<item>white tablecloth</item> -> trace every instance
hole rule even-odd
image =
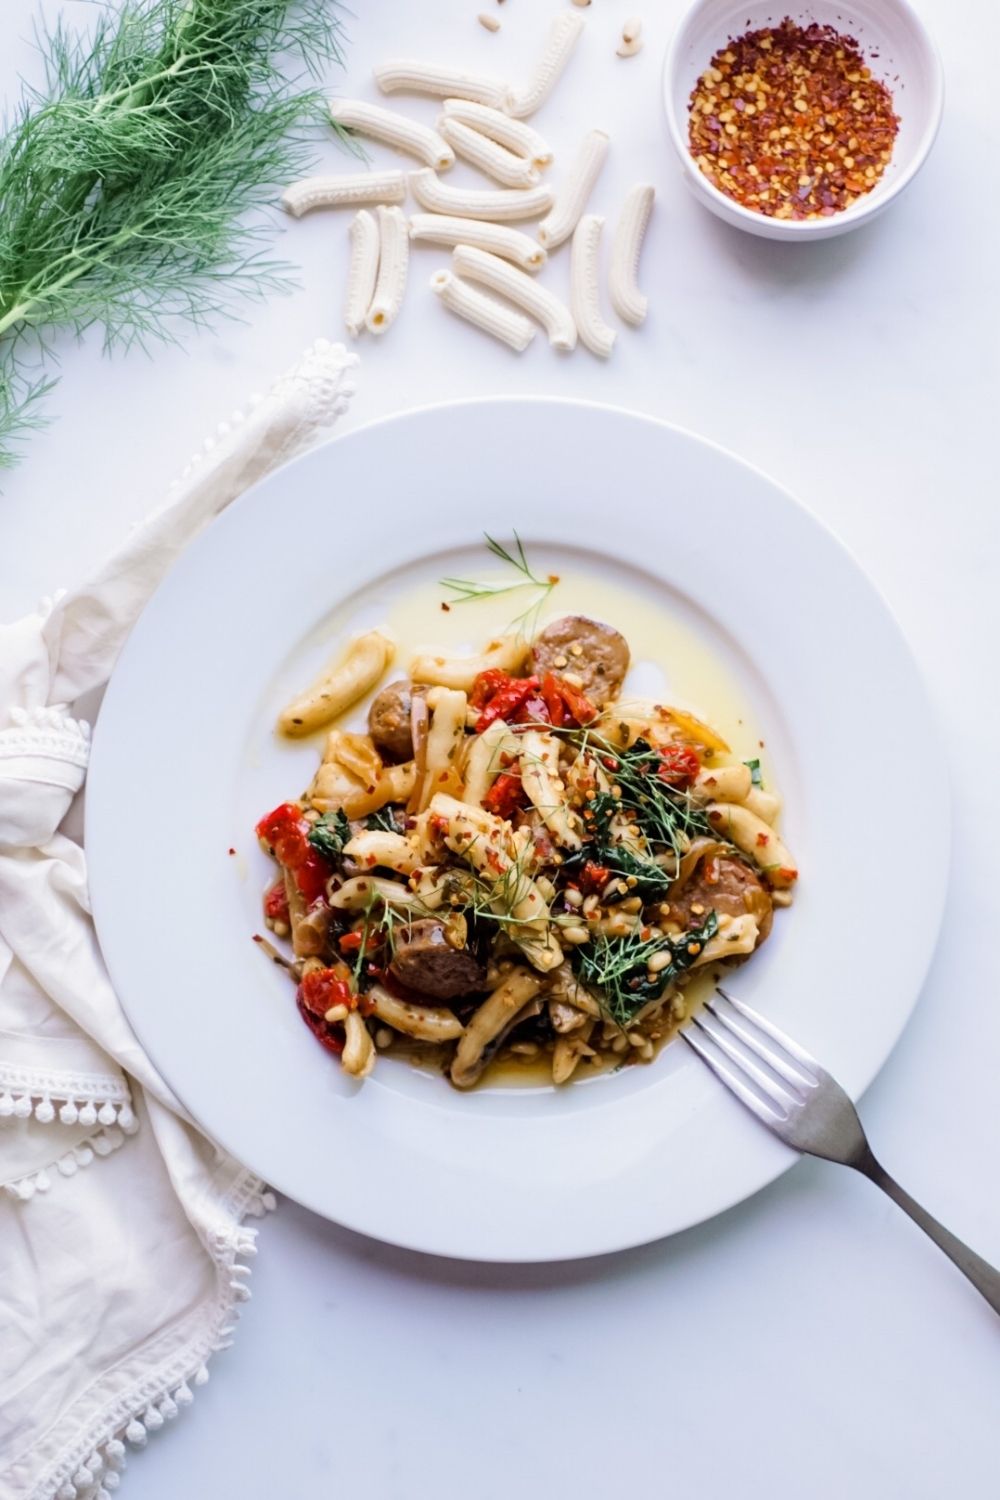
[[[859,1178],[808,1162],[748,1204],[673,1241],[597,1262],[532,1270],[454,1265],[382,1248],[285,1205],[262,1232],[253,1303],[230,1350],[188,1414],[159,1433],[128,1471],[129,1493],[157,1500],[183,1495],[361,1494],[374,1500],[556,1494],[768,1498],[803,1487],[826,1500],[985,1500],[996,1492],[997,1327],[989,1312],[906,1220]],[[434,399],[533,390],[605,400],[662,415],[731,447],[792,489],[841,535],[882,588],[910,638],[943,724],[948,764],[927,764],[927,860],[948,858],[934,787],[948,777],[954,792],[953,881],[941,947],[911,1027],[863,1106],[878,1153],[914,1194],[985,1255],[1000,1260],[996,1064],[1000,1034],[992,937],[998,920],[989,784],[1000,727],[994,647],[1000,633],[1000,524],[996,499],[998,136],[991,58],[1000,46],[999,16],[988,0],[921,0],[944,53],[949,95],[942,135],[927,168],[892,212],[867,231],[805,249],[759,242],[722,227],[690,200],[670,158],[657,96],[661,55],[679,3],[646,7],[646,51],[625,63],[613,57],[613,36],[633,0],[594,0],[573,79],[537,120],[563,155],[591,124],[609,128],[614,145],[596,205],[612,214],[626,185],[648,175],[661,195],[643,266],[653,311],[642,334],[621,336],[612,364],[555,357],[540,340],[521,361],[446,319],[424,286],[443,256],[420,252],[405,313],[382,343],[368,346],[351,424]],[[288,227],[282,248],[303,262],[303,291],[250,313],[250,321],[143,359],[103,361],[97,340],[65,347],[56,426],[33,440],[28,467],[4,482],[3,614],[87,573],[162,489],[205,430],[321,332],[339,337],[347,224],[318,214]],[[370,0],[350,22],[346,92],[366,91],[370,63],[389,52],[476,58],[484,68],[521,73],[557,0],[510,0],[492,37],[457,0]],[[0,87],[38,66],[26,41],[34,0],[9,0],[0,23]],[[859,1026],[873,997],[845,954],[845,1009]],[[860,791],[888,831],[887,880],[919,880],[891,863],[891,825],[904,811]]]

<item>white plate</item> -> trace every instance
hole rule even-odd
[[[751,703],[787,806],[785,827],[803,875],[797,904],[776,922],[776,934],[739,976],[738,991],[802,1040],[857,1097],[884,1062],[914,1007],[941,918],[947,871],[907,809],[921,805],[937,737],[914,662],[886,605],[840,544],[771,481],[715,447],[653,420],[609,408],[557,401],[493,400],[426,409],[353,431],[279,472],[225,512],[179,561],[137,624],[113,676],[97,726],[88,790],[87,843],[97,927],[112,975],[133,1024],[157,1066],[205,1130],[284,1193],[355,1230],[422,1251],[487,1260],[548,1260],[612,1251],[669,1234],[714,1215],[771,1181],[795,1159],[742,1111],[681,1043],[669,1047],[655,1063],[564,1089],[492,1089],[459,1096],[445,1082],[386,1059],[361,1088],[344,1077],[299,1021],[285,977],[264,962],[252,942],[266,867],[250,833],[257,815],[303,787],[316,750],[278,747],[271,733],[275,708],[306,662],[322,660],[332,618],[370,619],[415,579],[433,580],[476,555],[481,531],[520,536],[542,556],[606,573],[704,635]],[[935,848],[947,847],[938,800]],[[887,853],[884,794],[894,807]]]

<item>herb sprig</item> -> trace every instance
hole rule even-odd
[[[621,939],[595,933],[589,943],[575,948],[573,965],[578,978],[589,989],[596,993],[609,1018],[620,1026],[627,1026],[647,1003],[658,996],[684,972],[693,967],[705,945],[718,931],[718,916],[711,910],[698,928],[689,930],[677,937],[643,938],[641,927]],[[649,971],[649,961],[662,953],[670,955],[667,964],[654,974]]]
[[[309,119],[320,120],[324,100],[317,89],[298,90],[284,69],[315,70],[337,53],[338,25],[330,0],[122,0],[101,14],[86,41],[75,38],[60,25],[38,38],[47,65],[45,86],[24,92],[0,142],[0,467],[16,461],[15,443],[40,421],[39,402],[54,382],[45,372],[49,331],[65,327],[78,334],[94,324],[103,325],[107,348],[176,338],[175,318],[200,326],[229,311],[238,295],[260,297],[289,286],[287,266],[267,258],[258,249],[265,224],[246,215],[266,204],[275,188],[305,170],[312,153],[301,129]]]
[[[510,627],[533,625],[531,630],[525,629],[525,633],[532,633],[540,611],[559,580],[558,575],[550,574],[543,578],[535,573],[528,561],[522,541],[515,530],[511,549],[484,532],[487,549],[493,556],[514,570],[515,578],[509,582],[492,582],[453,577],[441,578],[440,585],[452,594],[451,606],[480,599],[496,597],[527,589],[535,590],[535,595],[525,609],[510,621]]]

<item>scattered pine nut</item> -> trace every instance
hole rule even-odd
[[[481,26],[491,32],[497,32],[500,28],[500,21],[492,15],[485,13],[478,14],[478,20]]]
[[[591,0],[573,0],[573,4],[577,6],[582,8],[590,5]]]
[[[641,50],[643,43],[641,37],[642,23],[640,18],[634,17],[626,21],[622,29],[621,40],[617,49],[617,56],[626,57],[634,55]]]

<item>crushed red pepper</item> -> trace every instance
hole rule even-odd
[[[874,188],[889,162],[899,124],[890,90],[873,76],[856,40],[819,23],[801,27],[786,16],[780,24],[745,33],[717,52],[696,85],[689,102],[689,151],[711,183],[743,206],[772,218],[805,221],[834,215]]]

